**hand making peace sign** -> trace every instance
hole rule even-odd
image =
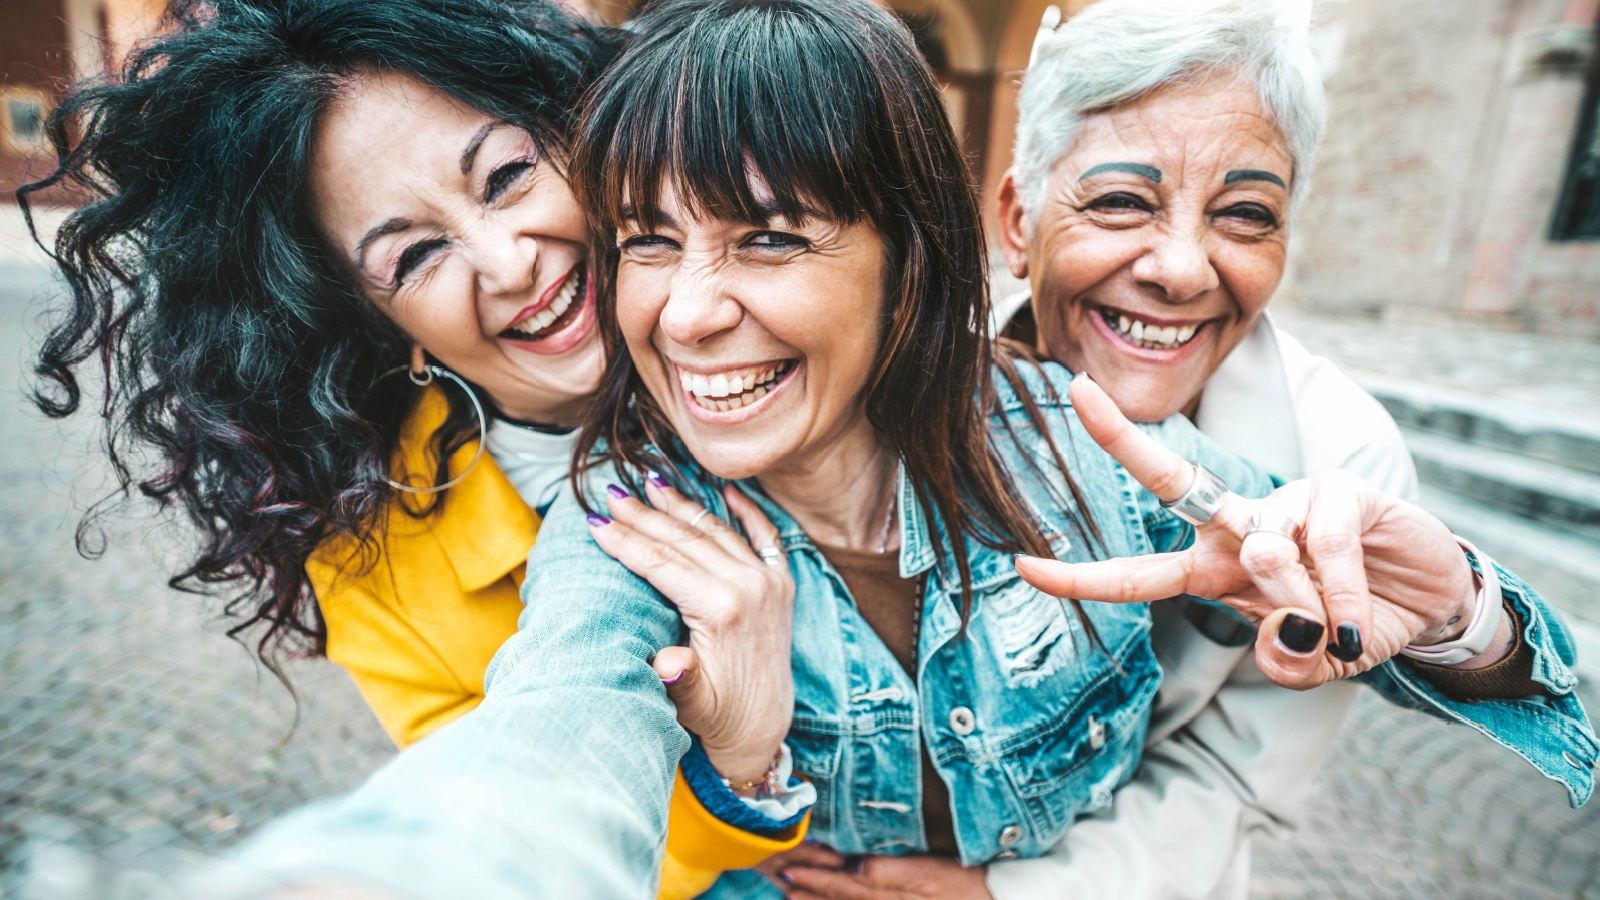
[[[1053,595],[1105,602],[1154,601],[1185,594],[1222,601],[1259,626],[1256,648],[1257,667],[1276,684],[1303,689],[1363,672],[1387,660],[1406,647],[1423,648],[1458,639],[1474,621],[1480,602],[1476,579],[1458,540],[1440,521],[1417,507],[1384,494],[1350,473],[1332,472],[1288,484],[1258,501],[1223,492],[1208,522],[1197,525],[1194,544],[1184,551],[1075,564],[1019,556],[1016,569],[1030,584]],[[1070,387],[1073,405],[1090,435],[1155,496],[1169,504],[1181,499],[1204,473],[1130,423],[1097,385],[1081,374]],[[1458,668],[1480,668],[1501,659],[1511,646],[1511,623],[1501,618],[1493,642]]]

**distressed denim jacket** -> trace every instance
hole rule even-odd
[[[919,746],[923,741],[949,789],[961,860],[968,864],[1043,853],[1081,816],[1106,805],[1139,764],[1149,707],[1162,674],[1149,645],[1150,613],[1145,605],[1083,604],[1102,645],[1095,648],[1071,611],[1020,581],[1007,554],[973,544],[965,548],[974,586],[968,625],[963,629],[953,556],[902,480],[899,486],[902,575],[925,575],[916,680],[910,678],[858,613],[842,581],[791,517],[749,486],[780,532],[797,587],[792,638],[796,701],[789,743],[799,770],[819,788],[810,835],[847,853],[911,853],[923,848]],[[690,744],[649,661],[661,648],[683,641],[681,619],[659,594],[594,545],[576,499],[564,495],[549,512],[530,558],[521,628],[491,664],[483,706],[402,756],[356,793],[271,832],[268,852],[321,860],[324,869],[360,872],[386,884],[403,870],[407,896],[524,896],[534,884],[572,896],[613,896],[621,882],[653,891],[675,767]],[[1519,701],[1453,702],[1442,696],[1403,658],[1364,675],[1389,701],[1472,726],[1566,785],[1574,804],[1588,797],[1598,745],[1573,691],[1572,644],[1559,618],[1519,579],[1498,573],[1536,654],[1534,676],[1549,694]],[[1041,406],[1110,555],[1141,554],[1186,546],[1193,534],[1093,444],[1064,400],[1069,374],[1051,363],[1025,376],[1026,387]],[[1016,430],[1001,441],[1003,457],[1062,559],[1085,560],[1097,555],[1071,524],[1042,437],[1027,428],[1022,399],[1003,387],[1001,413]],[[1217,472],[1240,494],[1261,496],[1274,486],[1267,475],[1218,449],[1182,418],[1146,427],[1161,443]],[[772,888],[749,872],[724,875],[713,896],[760,896]],[[690,483],[683,487],[718,513],[726,514],[714,485]],[[454,851],[430,868],[433,841]],[[547,798],[540,808],[516,808],[531,796]],[[581,834],[587,849],[574,855],[571,844]]]

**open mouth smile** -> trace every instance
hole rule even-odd
[[[576,319],[587,303],[587,270],[585,264],[579,263],[573,267],[561,282],[546,291],[544,302],[525,310],[513,323],[501,332],[501,337],[524,341],[539,341],[561,332]]]
[[[1191,322],[1180,324],[1168,324],[1142,319],[1126,312],[1108,307],[1095,305],[1094,312],[1111,332],[1125,343],[1147,350],[1177,350],[1189,344],[1210,325],[1210,321]]]
[[[734,424],[756,415],[771,402],[770,397],[792,381],[798,368],[797,360],[788,359],[752,367],[732,368],[709,375],[699,372],[688,372],[677,364],[678,384],[694,417],[720,424]]]

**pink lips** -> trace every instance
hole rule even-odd
[[[682,401],[692,417],[707,424],[725,426],[736,425],[747,421],[763,412],[788,385],[796,379],[796,375],[803,367],[802,361],[796,361],[782,377],[772,384],[764,396],[752,403],[735,410],[723,411],[707,409],[699,404],[692,392],[682,387],[680,375],[684,370],[675,364],[671,364],[673,378],[678,387]],[[716,374],[708,372],[691,372],[691,374]]]
[[[1081,307],[1096,331],[1122,352],[1139,359],[1167,364],[1177,363],[1196,352],[1204,342],[1203,338],[1214,323],[1208,320],[1200,324],[1194,336],[1182,346],[1170,349],[1157,349],[1140,346],[1129,342],[1106,321],[1099,306],[1086,304]],[[1141,320],[1163,325],[1193,324],[1188,322],[1167,322],[1142,316]]]
[[[566,352],[581,343],[594,331],[597,321],[594,279],[586,276],[581,306],[570,323],[558,332],[537,340],[509,337],[502,338],[521,348],[541,355],[558,355]],[[560,289],[573,274],[570,270],[567,275],[555,282],[537,302],[520,313],[513,323],[535,314],[552,302]]]

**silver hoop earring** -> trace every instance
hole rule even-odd
[[[375,378],[374,384],[386,378],[402,372],[406,373],[413,384],[423,388],[431,384],[437,375],[456,383],[465,393],[471,402],[477,418],[479,437],[477,451],[463,472],[444,484],[428,488],[418,488],[399,483],[391,479],[385,479],[388,485],[397,490],[414,494],[435,494],[446,490],[461,482],[475,467],[484,454],[487,441],[487,422],[485,413],[474,391],[464,380],[449,370],[439,366],[427,365],[420,374],[408,365],[400,365]]]

